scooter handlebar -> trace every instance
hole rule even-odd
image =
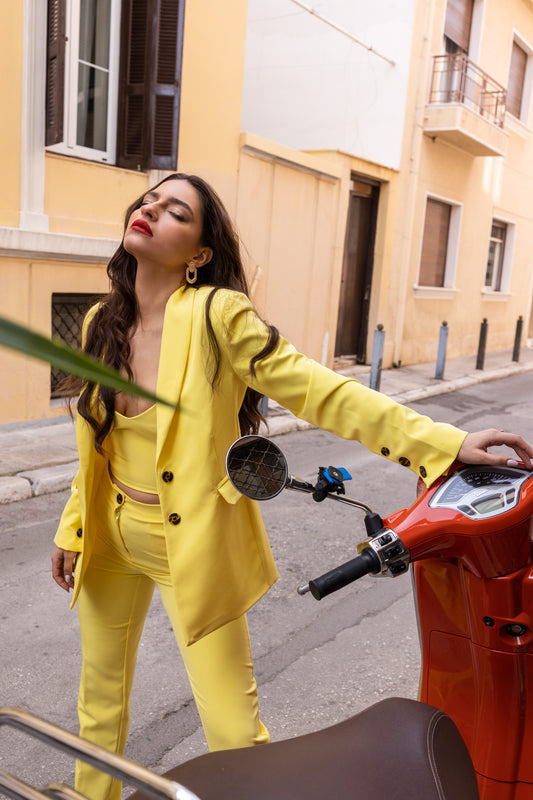
[[[308,589],[317,601],[328,595],[342,588],[352,582],[372,572],[379,572],[381,569],[381,563],[379,558],[371,548],[365,548],[361,555],[343,564],[315,579],[310,581],[307,587],[300,589],[299,593],[304,594]]]

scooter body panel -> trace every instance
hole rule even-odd
[[[453,719],[466,743],[478,774],[498,783],[501,792],[501,782],[520,782],[529,784],[528,800],[533,798],[533,666],[532,643],[516,644],[505,630],[505,618],[501,612],[491,629],[498,636],[497,647],[483,646],[473,640],[476,630],[472,625],[470,634],[467,616],[461,613],[467,606],[460,603],[461,591],[466,602],[472,595],[468,593],[469,581],[461,580],[462,566],[451,563],[445,564],[436,559],[417,563],[414,570],[422,651],[421,700],[442,709]],[[435,590],[438,580],[444,587],[441,606]],[[454,616],[454,609],[459,611],[459,616]]]
[[[478,777],[481,800],[533,800],[533,583],[531,521],[533,510],[533,479],[522,485],[520,502],[513,509],[487,519],[469,519],[457,511],[430,508],[430,500],[444,482],[442,478],[435,488],[424,495],[412,508],[387,517],[386,524],[395,531],[410,550],[422,653],[420,700],[442,709],[455,721],[469,749]]]

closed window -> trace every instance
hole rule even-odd
[[[518,118],[522,118],[525,82],[528,63],[528,56],[524,49],[515,41],[513,42],[507,91],[506,110]]]
[[[48,0],[48,50],[46,128],[46,146],[56,152],[101,161],[132,169],[176,169],[184,8],[184,0]]]
[[[452,207],[448,204],[428,197],[427,200],[419,278],[418,285],[423,286],[444,287],[445,281],[451,214]]]
[[[500,291],[502,287],[502,279],[506,241],[507,231],[507,226],[505,223],[493,220],[491,233],[485,278],[485,287],[495,291]]]
[[[455,53],[459,52],[468,53],[471,33],[474,0],[448,0],[446,7],[445,28],[444,32],[445,36],[447,53]]]

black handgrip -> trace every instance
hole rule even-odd
[[[313,580],[309,581],[309,589],[311,593],[316,600],[320,600],[327,595],[342,588],[352,582],[371,572],[377,572],[381,570],[381,564],[379,558],[371,548],[367,547],[362,551],[361,555],[349,561]]]

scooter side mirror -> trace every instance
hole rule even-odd
[[[288,480],[288,467],[284,454],[272,441],[264,437],[255,435],[247,435],[235,441],[228,451],[226,459],[226,471],[233,486],[243,495],[253,500],[268,500],[278,495],[286,485]]]

